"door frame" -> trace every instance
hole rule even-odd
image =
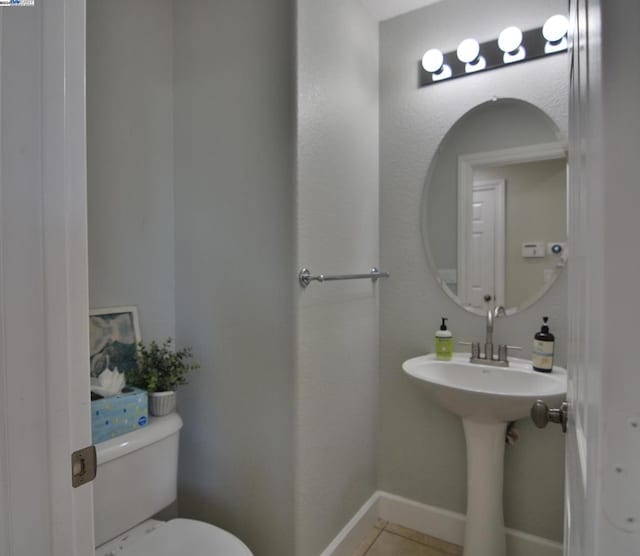
[[[70,453],[92,444],[90,411],[89,345],[88,232],[87,210],[86,67],[86,0],[43,0],[43,139],[44,247],[46,286],[45,294],[47,317],[46,323],[48,375],[55,378],[48,384],[49,438],[51,470],[52,528],[52,555],[83,556],[94,551],[93,506],[93,488],[91,484],[76,488],[71,487],[70,472]],[[68,428],[55,426],[60,418],[67,418]]]
[[[467,261],[468,239],[470,232],[472,208],[472,189],[474,184],[473,177],[474,168],[478,166],[493,167],[511,164],[533,162],[558,159],[567,157],[567,147],[566,143],[559,141],[517,147],[460,155],[458,159],[457,207],[458,231],[457,242],[458,264],[458,284],[466,284],[466,269],[461,266],[461,261]],[[484,311],[469,310],[484,315]],[[504,291],[504,276],[503,279],[503,293]]]
[[[26,413],[7,410],[0,415],[0,551],[9,556],[20,556],[37,552],[53,556],[86,556],[94,551],[92,486],[71,487],[71,453],[91,444],[88,356],[88,253],[86,199],[85,48],[85,0],[36,0],[36,6],[0,9],[0,92],[5,93],[8,86],[1,78],[5,68],[20,58],[36,86],[31,106],[0,93],[0,112],[9,114],[16,105],[24,119],[2,119],[0,151],[3,171],[15,152],[9,142],[18,136],[30,150],[31,164],[17,167],[10,176],[0,175],[0,202],[7,201],[2,210],[19,209],[12,219],[6,219],[0,228],[0,402],[3,408],[22,405]],[[9,33],[9,24],[27,25],[30,49],[21,53],[15,32]],[[16,364],[15,351],[28,349],[42,365]],[[28,316],[21,318],[19,310],[3,310],[19,295]],[[27,228],[33,231],[20,247],[14,249],[16,234]],[[29,281],[14,262],[20,257],[28,261]],[[21,442],[32,446],[28,460],[19,453]],[[16,517],[31,512],[28,524]],[[29,413],[30,404],[39,405],[39,410]],[[40,169],[39,177],[32,176],[35,165]]]

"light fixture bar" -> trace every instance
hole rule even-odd
[[[483,68],[469,71],[466,64],[459,59],[456,50],[444,53],[443,66],[451,69],[451,75],[443,79],[423,68],[422,59],[418,62],[419,86],[424,87],[458,78],[476,74],[544,57],[562,53],[567,51],[566,41],[557,49],[544,48],[549,44],[543,35],[543,28],[539,27],[522,33],[522,47],[525,53],[524,57],[512,58],[510,62],[505,62],[505,54],[499,47],[497,38],[480,44],[479,56],[484,58],[485,64]]]

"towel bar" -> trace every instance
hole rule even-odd
[[[380,278],[385,278],[390,276],[390,273],[386,272],[382,272],[377,268],[373,267],[369,273],[359,274],[335,275],[327,275],[321,274],[316,276],[312,276],[310,271],[306,268],[301,269],[298,275],[298,279],[301,287],[305,288],[313,281],[319,282],[345,280],[364,279],[369,279],[374,283]]]

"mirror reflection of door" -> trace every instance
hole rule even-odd
[[[461,280],[459,294],[462,303],[470,307],[481,310],[486,307],[485,296],[490,296],[499,306],[505,303],[504,294],[505,264],[504,250],[505,246],[505,180],[482,181],[474,180],[472,191],[470,225],[468,229],[469,237],[465,240],[470,248],[465,250],[464,258],[459,260],[458,267]]]
[[[563,254],[557,255],[551,249],[552,245],[564,245],[566,241],[566,158],[560,158],[488,167],[474,167],[474,179],[500,179],[505,181],[506,200],[504,225],[506,240],[504,266],[506,286],[503,304],[508,307],[521,306],[535,292],[544,289],[564,263]]]

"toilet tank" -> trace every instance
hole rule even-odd
[[[179,415],[174,413],[164,417],[150,419],[149,424],[143,428],[96,445],[98,470],[94,485],[95,546],[99,546],[149,518],[172,503],[176,499],[177,487],[179,432],[183,423]]]

